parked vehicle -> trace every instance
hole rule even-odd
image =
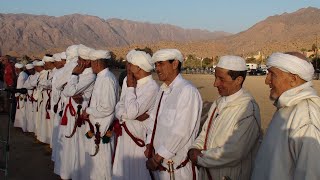
[[[251,69],[251,72],[250,70],[249,75],[258,75],[256,76],[262,75],[266,75],[267,72],[260,68],[256,69]]]

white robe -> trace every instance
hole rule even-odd
[[[63,78],[64,73],[63,75],[64,69],[62,68],[59,69],[58,68],[53,76],[52,81],[51,104],[51,106],[52,122],[53,129],[52,130],[52,136],[51,140],[52,148],[52,161],[55,161],[55,159],[57,151],[57,144],[61,117],[60,118],[59,112],[61,111],[62,107],[62,101],[63,101],[61,97],[62,96],[61,91],[56,88],[57,84],[57,79]],[[54,110],[54,106],[57,105],[57,111],[55,114]]]
[[[15,96],[17,99],[16,115],[15,116],[14,127],[18,127],[22,128],[23,132],[27,131],[27,123],[25,110],[26,108],[26,95],[24,94],[16,93]],[[27,80],[28,76],[24,71],[21,71],[19,74],[17,81],[17,87],[15,88],[19,89],[23,88],[23,85],[26,80]]]
[[[60,101],[56,116],[55,115],[55,120],[58,125],[56,131],[53,131],[53,135],[53,136],[57,138],[55,142],[53,153],[54,153],[53,157],[54,163],[54,173],[58,175],[62,174],[61,173],[61,162],[62,160],[64,164],[63,167],[69,165],[65,163],[68,161],[64,159],[60,159],[65,156],[66,156],[67,151],[63,151],[64,148],[68,148],[70,146],[66,145],[65,146],[67,147],[63,147],[63,140],[67,140],[67,138],[65,138],[65,133],[64,131],[68,128],[65,126],[61,126],[61,118],[63,118],[59,115],[60,111],[64,111],[65,107],[68,103],[69,97],[67,97],[61,92],[63,91],[65,86],[71,78],[71,74],[73,69],[77,64],[77,62],[75,61],[71,61],[67,63],[66,62],[65,66],[61,69],[61,73],[62,75],[54,79],[54,86],[57,91],[60,91]],[[67,177],[71,176],[70,173],[66,173],[62,169],[62,172],[63,176]],[[53,96],[53,104],[58,101],[58,96],[54,95]],[[54,134],[55,133],[57,133],[57,135]],[[60,74],[59,72],[58,75]]]
[[[204,180],[209,179],[206,170],[203,168],[208,168],[212,179],[223,179],[224,175],[234,180],[246,180],[250,179],[251,171],[254,161],[255,155],[259,146],[259,137],[261,137],[260,124],[261,124],[259,107],[252,96],[247,92],[241,89],[237,92],[229,96],[219,97],[212,105],[209,111],[207,119],[202,128],[201,132],[195,141],[189,149],[194,148],[202,151],[203,156],[197,158],[197,164],[201,167],[199,173],[199,179]],[[203,150],[207,132],[207,150]],[[213,117],[210,128],[208,130],[208,127],[211,116]],[[214,117],[212,115],[214,111]]]
[[[157,153],[164,158],[162,165],[168,168],[167,164],[168,160],[173,160],[175,171],[175,180],[183,180],[192,179],[192,167],[190,162],[184,167],[177,170],[176,167],[180,165],[187,157],[188,148],[194,141],[198,133],[200,122],[202,107],[202,100],[199,91],[191,83],[186,80],[179,74],[169,86],[162,85],[156,99],[154,107],[150,115],[150,118],[145,122],[148,126],[148,133],[147,142],[151,142],[151,135],[160,98],[163,91],[164,91],[159,111],[157,123],[157,127],[154,140],[155,153]],[[158,179],[168,180],[170,178],[168,172],[164,171],[154,171],[155,178]]]
[[[35,127],[36,109],[37,103],[33,98],[34,89],[36,88],[37,80],[39,75],[40,74],[36,72],[34,75],[30,75],[25,82],[23,86],[24,88],[28,89],[27,99],[26,106],[26,113],[27,131],[30,132],[35,132]]]
[[[77,128],[77,133],[71,138],[64,137],[71,135],[75,122],[75,116],[70,115],[70,109],[68,109],[66,113],[68,121],[66,125],[60,125],[58,137],[58,146],[59,152],[57,157],[59,164],[55,164],[55,168],[54,172],[59,175],[60,175],[62,179],[77,179],[79,169],[82,169],[82,167],[79,167],[79,151],[83,152],[80,148],[84,148],[85,146],[79,148],[79,143],[82,143],[84,137],[80,137],[78,134],[81,132],[81,128]],[[84,101],[82,104],[82,108],[85,108],[88,104],[89,99],[91,94],[96,75],[92,73],[92,68],[86,68],[83,73],[78,76],[72,75],[71,76],[68,82],[65,86],[62,92],[66,98],[64,104],[64,109],[69,102],[69,98],[73,96],[78,94],[83,93]],[[71,98],[71,102],[74,109],[77,113],[77,108],[78,104]]]
[[[42,109],[43,97],[42,92],[43,88],[40,86],[39,85],[40,80],[45,79],[47,76],[47,72],[46,70],[42,70],[42,71],[38,73],[37,83],[36,88],[33,93],[33,96],[36,101],[36,111],[34,117],[35,115],[35,135],[36,135],[38,140],[42,142],[44,141],[44,138],[42,138],[43,136],[40,135],[41,131],[42,115]],[[41,137],[41,140],[40,139]]]
[[[42,77],[40,74],[40,77],[38,85],[38,93],[42,98],[38,104],[40,112],[39,130],[38,139],[40,141],[47,144],[50,144],[51,140],[52,132],[51,120],[50,115],[50,111],[51,110],[47,109],[47,104],[49,100],[50,96],[52,78],[51,75],[51,70],[45,70],[45,72]],[[48,119],[47,117],[47,112],[49,115]]]
[[[131,87],[127,87],[126,78],[124,79],[122,89],[120,101],[116,104],[116,116],[120,121],[120,123],[126,122],[125,123],[131,133],[136,137],[144,141],[146,140],[147,129],[143,123],[135,119],[142,114],[148,111],[153,105],[157,94],[159,90],[158,84],[153,80],[152,75],[148,76],[138,80],[136,88]],[[150,175],[148,170],[146,167],[146,158],[144,154],[145,147],[139,147],[131,138],[122,127],[122,136],[118,137],[118,140],[114,159],[113,170],[113,175],[112,179],[126,180],[133,179],[150,179]]]
[[[85,110],[89,114],[89,118],[93,125],[99,122],[100,126],[101,137],[104,135],[111,124],[114,118],[115,111],[115,107],[118,100],[119,89],[117,80],[113,74],[106,68],[97,74],[97,78],[94,87],[91,100],[90,106]],[[85,170],[87,170],[88,177],[83,178],[89,180],[110,180],[112,171],[111,162],[111,143],[103,144],[101,140],[100,145],[100,149],[97,155],[93,157],[90,156],[90,154],[94,154],[95,148],[94,138],[90,139],[85,139],[89,142],[87,148]]]
[[[312,82],[308,82],[297,87],[284,92],[275,103],[277,109],[268,128],[267,132],[258,152],[252,177],[253,180],[272,180],[276,179],[287,180],[320,180],[320,99],[316,92],[312,87]]]

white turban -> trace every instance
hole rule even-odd
[[[246,71],[247,69],[245,60],[241,57],[237,56],[227,55],[219,58],[219,61],[216,67],[217,67],[229,70],[236,71]]]
[[[78,49],[78,53],[81,58],[86,60],[90,60],[90,59],[89,55],[92,50],[93,52],[93,49],[88,47],[81,44],[80,44]]]
[[[80,46],[76,45],[71,45],[73,46],[69,46],[66,50],[67,62],[74,61],[79,56],[78,53],[78,47]]]
[[[44,64],[44,61],[35,61],[33,62],[34,66],[44,66],[45,62]]]
[[[175,49],[162,49],[157,51],[153,54],[152,58],[152,62],[154,63],[159,61],[176,60],[180,60],[178,61],[183,62],[183,56],[181,52],[179,50]]]
[[[275,67],[283,71],[298,75],[301,78],[307,81],[311,81],[313,77],[314,71],[313,65],[309,62],[292,55],[281,53],[274,53],[268,58],[267,63],[267,67]]]
[[[34,65],[32,64],[26,64],[25,68],[26,66],[26,69],[30,70],[28,69],[33,69],[34,67]]]
[[[15,63],[15,68],[16,68],[20,69],[24,67],[24,65],[20,63]]]
[[[110,59],[111,57],[111,55],[109,51],[101,50],[92,50],[91,52],[90,50],[89,59],[94,61],[100,59]]]
[[[67,56],[66,58],[66,52],[64,52],[60,53],[61,60],[62,59],[66,60]]]
[[[127,55],[126,57],[128,62],[134,65],[138,66],[142,69],[147,72],[149,72],[153,69],[154,63],[152,63],[152,60],[150,55],[143,51],[141,51],[131,50]]]
[[[54,62],[54,58],[53,57],[45,56],[44,56],[42,60],[42,61],[47,62]]]
[[[55,53],[57,54],[53,54],[53,59],[56,61],[61,61],[61,57],[60,54],[62,53]]]

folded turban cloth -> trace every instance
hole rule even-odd
[[[71,45],[73,46],[69,46],[66,50],[66,54],[67,58],[66,60],[69,61],[67,62],[75,60],[79,55],[78,53],[78,49],[79,45]]]
[[[42,61],[47,62],[54,62],[54,58],[53,57],[45,56],[44,56],[42,60]]]
[[[61,55],[60,57],[61,53],[55,53],[57,54],[53,54],[53,59],[56,61],[61,61]]]
[[[61,60],[62,59],[66,60],[67,56],[66,58],[66,52],[64,52],[60,53]]]
[[[20,63],[15,63],[15,68],[19,68],[19,69],[24,67],[24,65]]]
[[[241,57],[237,56],[227,55],[219,58],[219,61],[216,67],[218,67],[229,70],[236,71],[246,71],[247,69],[245,60]]]
[[[33,64],[34,62],[34,66],[44,66],[45,62],[43,61],[34,61]]]
[[[141,51],[131,50],[127,55],[126,57],[128,62],[134,65],[138,66],[142,69],[147,72],[150,72],[153,68],[154,67],[154,63],[152,63],[152,60],[150,55],[143,51]]]
[[[90,50],[89,59],[93,61],[100,59],[110,59],[111,57],[111,55],[109,51],[101,50],[92,50],[91,52]]]
[[[86,60],[90,60],[90,57],[89,56],[90,52],[94,50],[94,49],[88,47],[81,44],[80,44],[78,49],[78,53],[81,58]]]
[[[178,61],[183,62],[183,56],[181,52],[179,50],[175,49],[162,49],[157,51],[153,54],[152,58],[152,62],[154,63],[159,61],[176,60],[180,60]]]
[[[314,71],[313,65],[309,62],[307,61],[292,55],[281,53],[273,53],[267,60],[267,66],[268,68],[273,67],[275,67],[285,72],[290,72],[290,73],[298,75],[298,76],[306,81],[311,81],[313,77]]]
[[[34,67],[34,65],[32,64],[26,64],[25,68],[26,66],[26,69],[30,70],[28,69],[33,69]]]

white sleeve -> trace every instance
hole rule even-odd
[[[151,106],[154,103],[156,92],[157,94],[158,88],[157,86],[149,86],[144,89],[143,96],[137,97],[136,92],[136,88],[130,87],[127,88],[127,92],[126,92],[124,108],[125,112],[124,113],[126,118],[131,119],[135,119],[142,114],[149,110]]]
[[[69,81],[64,88],[63,92],[65,96],[70,97],[71,97],[78,94],[82,92],[86,89],[93,83],[94,83],[96,76],[95,74],[87,74],[82,76],[81,75],[77,76],[76,75],[72,75]],[[80,82],[79,80],[79,76],[81,76],[81,77]]]

